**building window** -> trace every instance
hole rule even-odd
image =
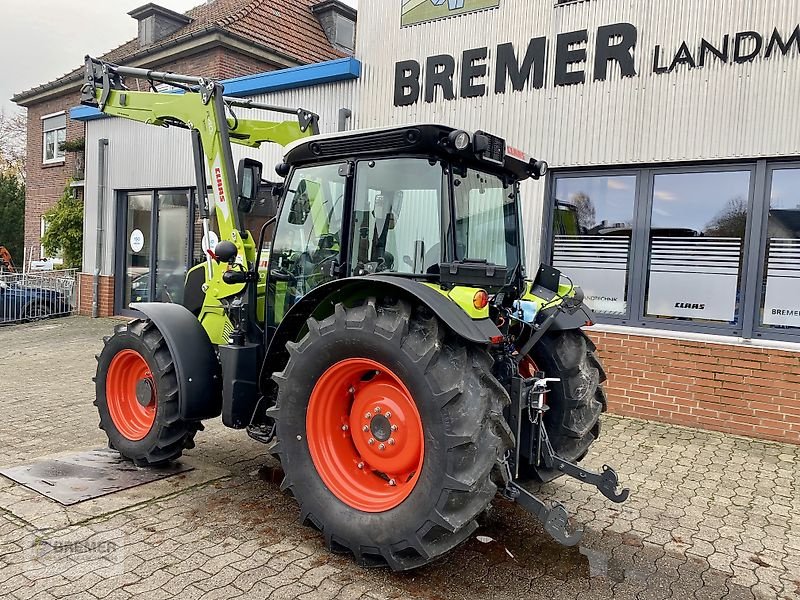
[[[756,328],[770,321],[757,321],[757,307],[771,307],[766,298],[770,279],[764,275],[764,303],[758,301],[758,246],[762,230],[767,228],[762,209],[766,204],[764,185],[767,162],[756,164],[674,168],[647,168],[606,171],[555,172],[551,186],[551,234],[543,256],[549,256],[550,263],[584,290],[587,304],[594,310],[600,322],[751,337],[759,335]],[[772,276],[776,276],[777,255],[796,245],[800,258],[800,191],[800,167],[774,170],[774,207],[779,208],[797,208],[797,229],[778,231],[777,216],[770,212],[773,251]],[[795,280],[800,295],[800,267]],[[796,318],[800,328],[800,308]]]
[[[47,116],[42,118],[43,140],[43,163],[46,164],[64,161],[65,152],[59,147],[66,139],[66,114],[62,112],[57,114]]]
[[[654,317],[735,324],[738,320],[739,294],[745,235],[747,225],[750,182],[750,171],[711,172],[656,174],[653,178],[650,224],[648,273],[645,315]]]
[[[553,264],[584,290],[587,304],[596,312],[614,315],[626,315],[628,311],[628,280],[637,176],[629,175],[564,177],[558,179],[555,184]]]
[[[760,324],[773,330],[790,330],[800,327],[800,307],[797,302],[800,292],[800,167],[788,168],[778,167],[770,172],[769,183],[769,202],[764,254],[764,272],[760,308]]]

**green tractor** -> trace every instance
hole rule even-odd
[[[570,530],[564,505],[544,503],[522,485],[567,475],[594,486],[611,501],[623,502],[628,495],[609,466],[596,473],[578,465],[600,433],[600,416],[606,407],[603,367],[581,327],[593,323],[581,290],[545,264],[526,280],[520,216],[519,182],[545,175],[547,167],[490,134],[425,124],[317,136],[317,115],[225,97],[221,85],[204,79],[116,66],[88,58],[82,101],[108,114],[157,125],[185,127],[192,132],[199,204],[206,240],[214,227],[221,241],[208,251],[208,260],[187,273],[183,304],[133,303],[143,317],[117,327],[98,357],[95,403],[111,446],[140,466],[161,465],[180,457],[207,419],[217,418],[268,445],[286,473],[281,487],[298,501],[303,522],[320,530],[330,550],[351,552],[361,565],[383,564],[400,571],[425,565],[466,540],[477,528],[476,520],[498,493],[531,511],[555,539],[568,546],[579,542],[581,530]],[[262,164],[245,158],[234,173],[231,142],[256,147],[268,141],[288,146],[277,172],[285,181],[272,187],[280,200],[277,216],[263,224],[257,238],[241,225],[259,192]],[[275,123],[240,118],[234,111],[246,108],[290,112],[297,118]],[[183,93],[139,92],[125,88],[123,76],[181,87]],[[207,171],[213,193],[206,199]]]

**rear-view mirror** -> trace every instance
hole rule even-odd
[[[240,211],[244,213],[249,213],[252,209],[253,205],[258,193],[263,167],[262,163],[253,159],[245,158],[239,162],[238,171],[239,205]]]

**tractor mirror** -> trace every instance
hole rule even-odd
[[[252,209],[259,190],[263,165],[258,161],[248,158],[244,158],[239,162],[238,171],[239,205],[240,211],[244,213],[249,213]]]

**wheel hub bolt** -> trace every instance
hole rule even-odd
[[[390,411],[387,411],[385,414],[385,415],[387,418],[391,418],[392,414]]]
[[[383,451],[385,448],[385,444],[382,443],[378,446],[379,450]]]
[[[374,438],[369,438],[368,443],[369,445],[373,445],[375,442]]]
[[[364,432],[368,432],[370,428],[369,427],[368,425],[364,425],[362,428],[363,433]]]
[[[389,483],[390,486],[396,486],[396,481],[394,479],[390,479],[388,483]]]
[[[381,412],[381,408],[380,406],[376,406],[374,409],[374,411],[376,414]]]
[[[393,431],[397,431],[398,427],[396,424],[392,424],[391,426],[391,430]]]
[[[343,424],[341,427],[342,431],[347,431],[349,430],[349,426],[347,424]]]
[[[363,462],[359,462],[357,465],[358,469],[362,469],[364,468],[364,464]]]
[[[395,445],[396,441],[395,442],[394,438],[390,438],[388,441],[389,445]]]
[[[373,415],[369,412],[367,412],[364,416],[365,419],[370,419],[372,416]]]

